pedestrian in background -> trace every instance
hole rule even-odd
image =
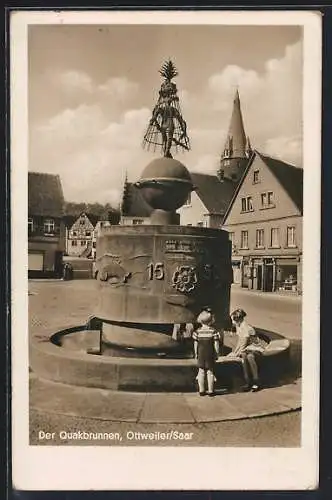
[[[195,359],[197,359],[198,369],[198,373],[197,377],[199,392],[200,396],[204,396],[206,393],[210,396],[214,396],[214,385],[216,380],[215,375],[215,364],[219,354],[219,350],[220,336],[218,331],[213,327],[214,321],[214,316],[212,312],[204,309],[197,318],[198,327],[193,333]],[[206,391],[206,380],[207,382],[207,393]]]

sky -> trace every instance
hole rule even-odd
[[[29,171],[60,174],[66,201],[111,203],[115,206],[119,203],[126,171],[129,181],[136,181],[147,164],[160,153],[152,153],[142,149],[142,141],[162,81],[158,71],[165,60],[171,58],[180,72],[176,80],[181,110],[186,121],[192,151],[177,154],[177,158],[191,171],[216,173],[227,133],[235,90],[239,89],[245,129],[254,149],[302,167],[302,28],[295,26],[253,26],[107,25],[38,25],[29,27],[28,39],[29,89]]]

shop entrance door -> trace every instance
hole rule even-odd
[[[263,267],[262,265],[258,265],[257,268],[257,290],[263,290]]]
[[[273,264],[267,264],[265,267],[265,282],[264,291],[268,292],[272,292],[273,290]]]

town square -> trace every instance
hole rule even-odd
[[[13,256],[13,348],[15,420],[13,426],[14,441],[23,443],[16,461],[16,472],[23,474],[22,464],[27,463],[25,484],[121,489],[136,486],[143,488],[262,488],[314,483],[317,436],[318,386],[318,274],[319,162],[314,153],[319,141],[316,93],[308,94],[308,81],[319,94],[314,72],[307,67],[318,59],[307,54],[318,39],[314,27],[271,14],[271,22],[262,17],[232,19],[171,13],[169,19],[162,13],[116,13],[84,20],[83,11],[68,23],[60,12],[50,24],[38,12],[32,25],[17,17],[16,26],[24,26],[24,38],[18,38],[12,61],[25,51],[29,58],[14,83],[23,82],[23,72],[27,77],[26,93],[14,94],[27,102],[25,144],[26,185],[20,183],[17,152],[13,166]],[[62,463],[63,475],[53,476],[53,462]],[[245,477],[239,478],[236,471],[245,465]],[[198,460],[203,465],[199,473],[193,472]],[[45,473],[36,478],[38,462]],[[256,474],[258,463],[263,474]]]
[[[176,81],[182,73],[170,57],[159,68],[159,92],[143,134],[141,148],[152,157],[135,180],[129,177],[129,165],[125,166],[119,203],[68,203],[61,175],[29,170],[28,201],[29,346],[30,388],[30,439],[33,444],[70,444],[72,432],[60,431],[59,440],[52,426],[65,419],[86,419],[85,425],[94,426],[95,420],[116,426],[131,422],[146,429],[148,425],[190,425],[188,444],[204,443],[212,425],[219,427],[233,421],[233,436],[244,426],[256,425],[256,419],[276,419],[276,428],[287,421],[294,433],[275,432],[267,426],[260,439],[271,445],[280,438],[284,446],[299,446],[301,403],[301,330],[303,169],[256,149],[246,130],[238,82],[229,101],[228,127],[215,171],[190,171],[179,158],[194,149]],[[249,432],[245,445],[258,446],[258,440]],[[217,430],[212,444],[222,446],[222,433]],[[127,441],[114,430],[115,442],[124,445]],[[203,425],[204,430],[198,434],[193,432],[195,425]],[[164,431],[176,441],[179,433]]]
[[[247,311],[253,323],[269,330],[279,330],[291,340],[293,348],[292,354],[294,365],[291,380],[280,388],[280,393],[276,395],[275,388],[262,390],[260,395],[264,395],[264,402],[255,406],[255,401],[243,402],[240,397],[244,394],[238,394],[239,401],[233,409],[233,413],[217,404],[215,408],[209,405],[208,414],[202,414],[199,421],[195,421],[188,405],[180,403],[173,415],[165,413],[165,401],[168,397],[172,406],[180,399],[181,395],[157,394],[143,395],[152,399],[149,414],[138,422],[142,402],[136,403],[138,394],[130,393],[123,403],[128,407],[131,403],[131,411],[125,416],[121,410],[121,403],[116,399],[117,413],[114,417],[114,409],[107,410],[106,400],[111,400],[115,393],[99,390],[107,399],[97,399],[91,409],[91,389],[79,389],[86,392],[85,400],[89,402],[90,408],[82,412],[82,403],[73,404],[71,392],[57,392],[56,384],[44,381],[40,384],[31,373],[30,414],[30,444],[45,445],[55,444],[60,445],[73,444],[73,440],[61,439],[57,433],[74,429],[87,432],[122,432],[124,439],[112,441],[107,439],[91,440],[75,440],[75,445],[138,445],[138,440],[126,440],[126,432],[167,432],[171,429],[194,434],[191,440],[167,440],[157,439],[144,441],[145,445],[165,446],[200,446],[299,446],[301,430],[301,381],[299,377],[301,354],[301,302],[298,297],[272,296],[244,291],[235,285],[231,295],[231,304],[234,309],[240,302]],[[67,282],[31,280],[29,284],[29,299],[30,331],[37,330],[42,333],[44,328],[51,324],[54,330],[60,329],[67,324],[78,324],[86,320],[86,312],[93,307],[96,300],[95,288],[97,283],[91,279],[79,279]],[[54,433],[53,439],[49,440],[39,438],[39,431]],[[63,398],[67,403],[59,410],[59,398]],[[160,412],[153,413],[160,404],[164,405]],[[225,398],[227,394],[222,394],[219,399]],[[261,313],[263,308],[265,312],[263,317]],[[76,392],[76,398],[82,397]]]

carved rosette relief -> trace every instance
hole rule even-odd
[[[177,267],[172,277],[172,285],[177,291],[181,292],[185,292],[187,293],[193,291],[196,287],[198,281],[196,268],[193,266],[188,266],[182,265]]]

